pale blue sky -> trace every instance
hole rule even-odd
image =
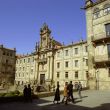
[[[86,21],[85,14],[84,10],[79,9],[84,6],[85,2],[85,0],[0,0],[0,44],[4,44],[5,46],[9,48],[13,48],[16,47],[17,51],[17,53],[22,54],[29,53],[34,50],[36,41],[39,41],[40,35],[39,36],[39,31],[45,21],[47,23],[49,27],[52,32],[51,34],[54,38],[56,40],[61,42],[65,42],[65,44],[70,44],[72,41],[75,42],[79,41],[81,38],[86,39]]]

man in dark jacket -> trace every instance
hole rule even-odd
[[[68,98],[69,100],[71,96],[71,98],[73,103],[74,103],[73,92],[73,85],[71,80],[70,83],[67,88],[68,92]]]
[[[31,90],[32,92],[30,85],[31,84],[28,84],[27,93],[28,97],[28,101],[31,102],[32,102],[32,98],[31,93],[32,95]]]

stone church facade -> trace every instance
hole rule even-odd
[[[40,42],[36,43],[36,52],[33,53],[35,54],[32,54],[24,56],[20,56],[17,58],[16,65],[16,76],[15,80],[16,84],[18,84],[22,85],[27,83],[44,85],[51,85],[51,86],[55,85],[59,82],[62,89],[64,86],[65,82],[68,82],[73,81],[74,83],[77,82],[81,81],[84,87],[88,86],[87,85],[88,69],[88,59],[87,46],[87,42],[85,41],[81,41],[77,43],[73,43],[69,45],[65,46],[52,38],[51,36],[51,32],[47,25],[45,23],[42,28],[40,30]]]

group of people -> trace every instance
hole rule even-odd
[[[27,85],[29,86],[25,85],[24,86],[24,90],[23,91],[24,97],[24,101],[27,102],[32,102],[32,90],[30,86],[30,84]]]
[[[76,103],[75,102],[73,95],[73,86],[72,81],[70,81],[69,85],[67,81],[65,84],[64,91],[63,92],[63,96],[62,103],[68,104],[68,103],[71,99],[72,103]],[[59,104],[60,98],[60,92],[59,88],[60,86],[58,82],[57,87],[55,93],[55,95],[53,103],[55,103],[56,100],[58,105]],[[77,84],[76,88],[78,92],[80,98],[82,98],[81,94],[82,86],[81,82],[77,83]]]

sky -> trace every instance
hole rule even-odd
[[[43,23],[46,23],[49,27],[52,33],[51,34],[52,37],[56,40],[62,43],[64,42],[65,45],[71,44],[72,40],[75,44],[75,42],[79,42],[82,39],[86,40],[86,24],[85,11],[80,9],[80,8],[84,6],[85,2],[85,0],[0,0],[0,45],[2,44],[5,46],[3,47],[12,48],[16,48],[17,52],[17,54],[25,54],[30,53],[34,51],[36,42],[38,42],[40,39],[40,28],[42,27]]]

